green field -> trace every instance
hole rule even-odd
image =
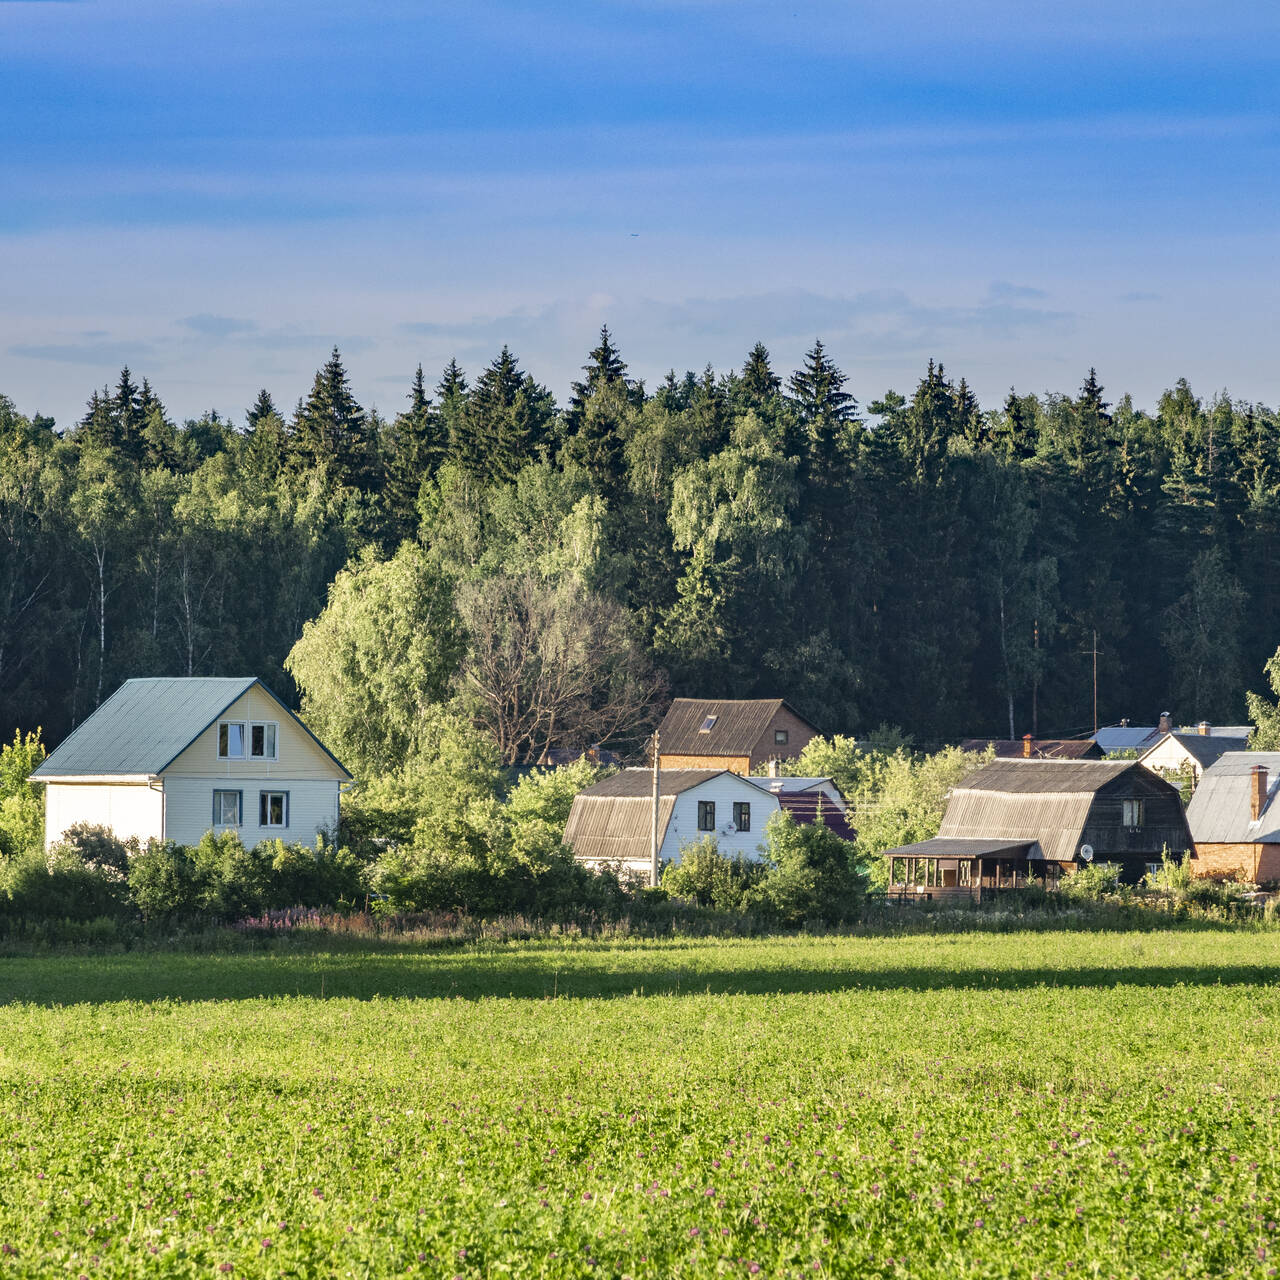
[[[1202,930],[1126,934],[1048,933],[627,943],[526,943],[451,951],[391,948],[197,955],[161,953],[0,960],[0,1276],[750,1276],[1267,1276],[1279,1265],[1280,933]]]

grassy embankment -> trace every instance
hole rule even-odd
[[[1182,929],[1168,932],[489,945],[453,951],[396,949],[191,955],[154,953],[0,960],[0,1275],[326,1276],[1075,1275],[1268,1275],[1279,1262],[1280,932]]]

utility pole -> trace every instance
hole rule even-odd
[[[1096,740],[1098,730],[1098,708],[1097,704],[1098,690],[1098,659],[1097,632],[1095,627],[1093,631],[1093,646],[1092,650],[1093,660],[1093,733]]]
[[[1039,672],[1039,641],[1040,637],[1038,619],[1034,623],[1034,647],[1032,705],[1032,731],[1033,737],[1038,737],[1038,694]]]
[[[659,735],[655,732],[653,738],[652,801],[650,842],[651,850],[650,886],[656,888],[659,882],[659,841],[658,837],[660,788],[659,755],[660,742]]]

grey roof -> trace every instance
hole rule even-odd
[[[1280,806],[1277,802],[1277,794],[1280,789],[1280,752],[1226,752],[1205,771],[1187,808],[1187,817],[1195,843],[1280,843]],[[1260,819],[1255,823],[1251,818],[1251,774],[1258,765],[1268,770],[1268,793]]]
[[[884,856],[910,856],[944,858],[994,856],[1038,856],[1040,846],[1034,841],[1014,841],[995,839],[937,837],[925,841],[886,850]]]
[[[257,683],[290,717],[294,714],[254,677],[133,678],[125,682],[63,741],[31,775],[34,780],[56,777],[106,775],[158,775],[233,703]],[[341,770],[348,772],[314,736],[310,735]]]
[[[1207,735],[1191,732],[1174,732],[1163,736],[1139,758],[1144,759],[1171,738],[1189,754],[1202,769],[1207,768],[1227,752],[1244,752],[1247,746],[1247,736],[1231,737]]]
[[[652,806],[650,796],[620,795],[589,796],[585,791],[574,798],[563,839],[578,858],[624,862],[648,861],[651,856]],[[666,792],[659,801],[658,840],[661,847],[674,809],[675,794]]]
[[[716,756],[749,756],[765,734],[775,715],[784,707],[799,719],[805,719],[781,699],[727,700],[675,698],[659,727],[660,750],[664,754]],[[708,732],[701,732],[701,727],[709,716],[716,718]],[[816,735],[817,730],[805,721]]]
[[[787,794],[818,790],[825,785],[829,785],[839,793],[839,789],[831,777],[772,777],[761,775],[751,775],[749,780],[774,794]]]
[[[953,789],[938,835],[949,837],[1038,842],[1046,859],[1065,862],[1074,860],[1098,790],[1134,771],[1145,790],[1169,786],[1135,761],[1061,761],[1057,760],[996,760],[973,773]]]
[[[633,797],[651,798],[653,778],[652,768],[638,767],[626,769],[583,790],[578,796],[588,798]],[[722,769],[685,770],[681,769],[661,769],[659,788],[662,796],[674,796],[728,772]],[[746,778],[735,774],[743,782],[759,785]]]
[[[1113,725],[1100,728],[1095,735],[1096,740],[1107,754],[1128,750],[1145,751],[1165,735],[1157,726],[1130,726]],[[1174,726],[1173,732],[1183,735],[1248,739],[1253,726],[1209,726],[1207,735],[1199,735],[1198,725]]]

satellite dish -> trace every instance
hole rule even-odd
[[[729,821],[721,830],[721,834],[728,835],[736,833],[737,829],[735,822]]]
[[[1091,844],[1085,843],[1080,846],[1079,855],[1086,863],[1092,861],[1094,856],[1094,849]]]

